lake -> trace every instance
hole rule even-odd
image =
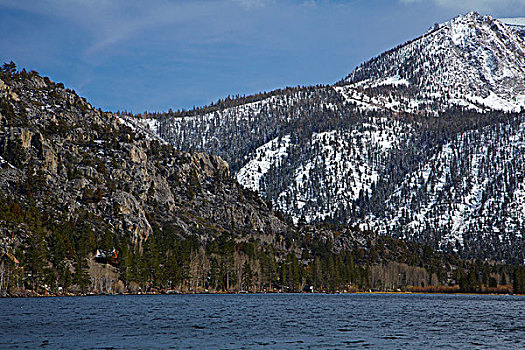
[[[24,348],[73,349],[139,349],[162,348],[191,349],[334,349],[351,348],[390,349],[424,348],[469,349],[520,349],[525,348],[525,297],[514,296],[441,295],[367,294],[325,295],[321,294],[256,294],[252,295],[171,295],[145,296],[104,296],[16,299],[0,299],[0,349]]]

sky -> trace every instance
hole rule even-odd
[[[110,111],[155,112],[184,109],[205,105],[229,95],[245,95],[290,86],[336,83],[364,61],[423,33],[436,22],[442,23],[458,15],[473,11],[498,17],[525,17],[525,0],[221,0],[33,0],[0,0],[0,63],[14,61],[20,69],[34,70],[75,90],[97,108]]]

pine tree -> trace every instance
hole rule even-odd
[[[73,277],[73,283],[77,285],[82,293],[86,293],[90,285],[90,278],[88,268],[87,259],[77,255],[74,266],[75,271]]]

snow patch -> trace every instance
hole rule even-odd
[[[238,182],[246,188],[256,191],[260,191],[260,180],[269,170],[273,166],[278,166],[280,161],[288,155],[287,151],[290,144],[290,135],[287,135],[281,138],[276,138],[260,147],[250,156],[251,160],[243,167],[238,172],[236,177]]]

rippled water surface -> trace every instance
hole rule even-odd
[[[345,295],[300,294],[293,295],[270,294],[266,295],[173,295],[151,296],[112,296],[20,299],[0,299],[0,348],[97,349],[146,349],[153,348],[240,349],[264,348],[271,349],[330,349],[353,348],[388,349],[424,348],[469,349],[496,348],[525,349],[525,297],[512,296],[426,295],[351,294]]]

